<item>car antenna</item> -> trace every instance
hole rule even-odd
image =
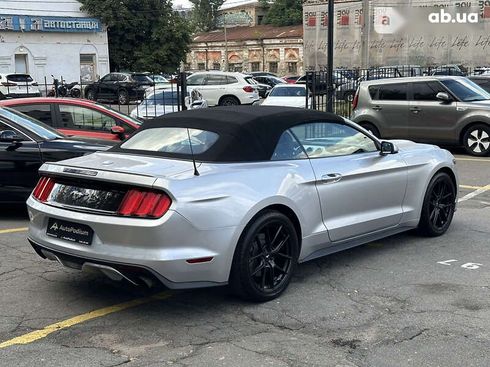
[[[190,147],[192,158],[194,169],[194,174],[195,176],[199,176],[200,175],[197,169],[197,167],[193,150],[192,143],[190,135],[189,128],[186,128],[189,142],[190,146]]]

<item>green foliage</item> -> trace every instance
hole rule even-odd
[[[260,1],[265,5],[270,6],[263,23],[270,24],[277,26],[299,25],[303,23],[302,22],[303,13],[301,0],[275,0],[272,4],[266,0]]]
[[[224,3],[224,0],[190,0],[194,6],[192,14],[192,22],[194,27],[197,31],[206,32],[212,30],[216,28],[216,19],[218,14],[218,10],[220,6]]]
[[[184,59],[191,41],[190,30],[186,21],[172,10],[171,0],[79,0],[82,4],[82,10],[99,19],[108,26],[108,36],[111,70],[118,71],[124,70],[133,71],[166,72],[175,71]]]

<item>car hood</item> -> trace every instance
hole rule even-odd
[[[387,140],[392,143],[397,147],[399,151],[409,151],[426,149],[432,147],[432,148],[436,148],[436,146],[428,144],[417,143],[409,140],[405,140],[398,139],[394,140]]]
[[[166,158],[149,157],[147,156],[126,154],[106,152],[99,152],[87,156],[83,156],[58,162],[57,165],[61,165],[71,167],[105,171],[111,171],[121,173],[126,173],[147,176],[151,176],[157,178],[170,178],[185,172],[193,172],[193,163],[190,161],[178,160],[174,160]]]
[[[490,109],[490,100],[482,100],[484,101],[466,102],[458,102],[458,106],[461,107],[468,107],[473,109],[477,108],[486,109]]]

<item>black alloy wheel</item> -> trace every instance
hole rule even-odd
[[[490,154],[490,126],[482,124],[478,124],[472,126],[466,130],[463,139],[463,144],[467,152],[472,155],[477,156],[486,156]]]
[[[124,89],[122,89],[118,91],[118,101],[120,105],[125,105],[129,103],[129,99],[128,92]]]
[[[435,236],[439,236],[445,233],[451,224],[455,209],[456,189],[454,183],[447,173],[442,172],[435,175],[430,183],[424,199],[421,218],[419,225],[419,230],[422,234],[433,237]]]
[[[239,243],[235,254],[230,281],[234,291],[244,299],[261,302],[271,300],[277,297],[287,288],[296,265],[299,252],[298,238],[294,226],[286,216],[278,212],[272,211],[261,215],[249,225]]]
[[[96,96],[95,98],[95,93],[93,89],[89,89],[86,93],[86,98],[90,100],[95,100]]]
[[[378,129],[372,124],[367,122],[360,122],[359,125],[376,137],[379,138],[380,138],[380,134]]]

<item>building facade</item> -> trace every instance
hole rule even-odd
[[[432,66],[454,64],[463,64],[471,67],[490,65],[490,0],[377,0],[365,1],[361,0],[343,1],[337,0],[335,4],[334,23],[334,67],[362,67],[404,65]],[[326,68],[327,52],[327,40],[328,0],[303,0],[303,13],[305,66],[308,71]]]
[[[259,71],[266,71],[282,75],[301,75],[303,71],[303,26],[275,27],[268,25],[259,25],[250,27],[238,27],[226,29],[226,38],[224,30],[215,31],[199,34],[194,37],[190,52],[187,56],[187,67],[191,70],[222,70],[246,72]]]
[[[6,0],[0,3],[0,73],[29,73],[38,83],[43,83],[45,78],[50,83],[53,74],[56,78],[62,78],[68,82],[81,80],[85,82],[95,80],[97,76],[107,74],[110,70],[107,32],[100,20],[92,17],[80,11],[81,4],[73,0],[57,2],[45,2],[41,0],[34,0],[21,2]]]

